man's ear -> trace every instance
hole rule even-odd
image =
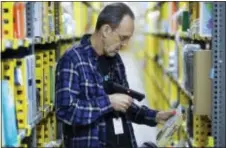
[[[109,37],[109,35],[112,31],[111,27],[107,24],[103,25],[101,28],[102,35],[105,39],[108,35]]]

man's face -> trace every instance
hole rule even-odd
[[[105,34],[107,34],[103,42],[104,42],[104,55],[112,57],[116,55],[116,54],[122,47],[127,45],[129,40],[133,34],[134,30],[134,21],[130,16],[126,15],[125,15],[121,21],[119,25],[116,29],[112,30],[112,29]]]

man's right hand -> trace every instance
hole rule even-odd
[[[111,104],[113,107],[115,111],[120,111],[125,113],[127,110],[131,105],[133,101],[133,100],[130,96],[123,94],[111,94],[113,95],[109,95],[109,97]]]

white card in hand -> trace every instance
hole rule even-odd
[[[113,122],[114,130],[116,135],[121,134],[123,134],[124,133],[123,128],[122,119],[120,118],[113,118]]]

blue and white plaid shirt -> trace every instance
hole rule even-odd
[[[107,94],[105,92],[102,83],[103,83],[103,79],[97,71],[97,61],[98,57],[91,45],[89,39],[90,35],[84,35],[81,40],[80,44],[74,46],[65,52],[65,53],[58,62],[56,70],[56,114],[57,118],[65,124],[72,127],[74,132],[73,137],[64,136],[64,142],[66,147],[75,148],[102,148],[106,146],[106,124],[104,118],[105,115],[113,111],[112,107]],[[155,118],[157,111],[152,110],[144,106],[141,107],[133,103],[126,113],[127,122],[131,137],[130,137],[133,148],[137,147],[133,129],[131,122],[152,126],[156,126]],[[125,67],[119,54],[116,54],[116,63],[114,71],[116,76],[116,82],[124,86],[128,87],[128,84],[125,71]]]

